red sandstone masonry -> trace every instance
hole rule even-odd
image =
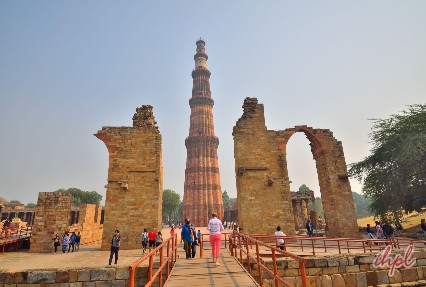
[[[189,136],[186,138],[185,143],[187,150],[183,204],[183,217],[188,218],[197,226],[207,226],[208,221],[213,211],[217,213],[219,218],[223,219],[224,211],[223,207],[217,151],[219,140],[214,133],[214,129],[212,109],[214,102],[211,97],[209,79],[211,74],[207,68],[207,61],[208,57],[205,51],[205,43],[202,39],[197,42],[197,51],[194,57],[195,63],[195,68],[192,73],[193,83],[192,97],[189,102],[191,109]]]
[[[104,127],[94,135],[105,143],[109,152],[109,166],[102,240],[101,248],[108,251],[115,229],[119,230],[122,238],[121,249],[134,249],[141,248],[140,235],[144,228],[161,228],[163,179],[161,139],[161,135],[157,127],[152,110],[152,106],[147,105],[137,109],[133,119],[133,127]]]
[[[33,234],[31,240],[30,252],[53,252],[53,246],[52,239],[56,233],[62,234],[68,230],[72,200],[72,196],[71,195],[55,192],[40,192],[38,198],[34,221]]]
[[[342,144],[334,138],[331,131],[324,129],[315,129],[305,126],[299,126],[280,131],[270,131],[265,127],[264,109],[262,104],[258,104],[256,98],[246,98],[243,105],[244,113],[233,129],[235,165],[236,171],[239,220],[244,229],[251,233],[272,233],[277,225],[284,226],[284,233],[291,235],[294,234],[294,220],[291,203],[290,192],[290,180],[288,174],[286,155],[286,145],[291,136],[297,132],[303,132],[310,142],[312,154],[316,162],[318,176],[326,223],[326,236],[331,237],[358,237],[358,230],[354,204],[345,161]]]

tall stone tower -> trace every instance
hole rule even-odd
[[[185,143],[187,150],[187,157],[185,173],[184,195],[183,202],[183,217],[187,217],[197,226],[207,226],[210,216],[213,211],[217,213],[219,219],[223,219],[224,214],[217,153],[217,149],[219,144],[219,139],[215,136],[212,110],[214,103],[211,95],[209,79],[211,74],[207,66],[208,57],[205,50],[205,42],[201,39],[196,42],[197,48],[194,57],[195,63],[195,67],[192,73],[193,83],[192,96],[189,102],[191,110],[189,136],[186,138]]]

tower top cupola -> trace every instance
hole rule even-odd
[[[207,65],[208,55],[206,54],[205,47],[205,41],[200,38],[196,43],[197,46],[196,53],[194,56],[195,64],[195,69],[200,68],[208,69]]]

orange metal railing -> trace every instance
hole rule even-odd
[[[199,251],[200,249],[199,255],[200,253],[200,258],[203,258],[204,243],[205,241],[209,242],[209,238],[210,234],[202,234],[202,235],[200,239],[200,244]],[[224,247],[226,250],[228,243],[228,238],[230,237],[231,233],[227,232],[223,232],[222,234],[221,232],[222,238],[222,242],[224,242]],[[206,236],[207,240],[204,239]]]
[[[280,284],[285,286],[292,287],[290,284],[278,275],[277,261],[277,257],[282,257],[284,256],[292,258],[299,262],[300,274],[303,287],[308,287],[305,267],[307,260],[299,256],[278,248],[273,245],[269,244],[247,234],[235,233],[229,237],[229,248],[232,256],[238,259],[243,267],[243,253],[247,261],[248,272],[252,275],[253,273],[251,266],[251,260],[255,260],[258,268],[258,282],[261,287],[263,284],[263,271],[269,274],[273,279],[276,287],[280,286]],[[260,247],[267,250],[270,250],[273,264],[273,270],[270,270],[263,262]],[[253,251],[253,245],[255,246]]]
[[[15,228],[9,227],[4,229],[3,229],[0,235],[0,240],[1,254],[3,254],[5,250],[6,245],[8,245],[14,243],[15,245],[15,251],[19,250],[18,249],[19,243],[23,240],[28,240],[31,238],[32,234],[32,228],[28,227],[24,228]]]
[[[135,281],[135,271],[137,266],[138,266],[146,260],[149,260],[148,271],[148,282],[143,286],[150,287],[155,281],[158,277],[158,286],[162,287],[165,280],[167,280],[170,275],[172,269],[177,259],[177,233],[173,237],[171,237],[165,241],[159,246],[138,260],[133,263],[129,266],[129,274],[128,287],[134,287]],[[154,273],[154,259],[157,253],[159,253],[159,264],[158,268]],[[166,277],[164,281],[163,274],[163,269],[166,268]],[[166,256],[164,256],[164,251],[166,248]]]
[[[251,235],[252,237],[271,244],[276,242],[277,239],[284,239],[284,251],[292,248],[296,248],[305,253],[309,253],[315,256],[319,251],[327,252],[334,251],[339,253],[337,254],[347,253],[351,253],[351,250],[356,253],[374,253],[386,248],[387,245],[393,245],[395,248],[400,249],[405,248],[413,244],[424,244],[426,241],[422,240],[417,240],[405,238],[383,239],[365,239],[343,238],[312,237],[302,236],[281,236],[259,235]]]

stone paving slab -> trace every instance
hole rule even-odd
[[[228,250],[221,249],[220,265],[219,267],[214,264],[209,251],[205,249],[204,258],[184,259],[185,255],[182,251],[179,251],[179,258],[176,263],[169,278],[164,287],[193,286],[237,286],[252,287],[259,286],[256,282],[241,266],[234,258],[230,256]]]

